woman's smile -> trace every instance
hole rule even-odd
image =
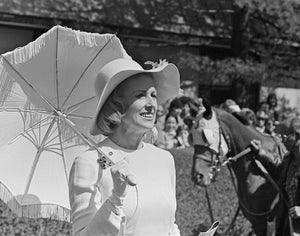
[[[140,115],[141,116],[146,119],[149,120],[153,120],[154,118],[154,113],[150,112],[152,113],[147,112],[144,112],[140,113]]]

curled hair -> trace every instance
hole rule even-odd
[[[99,129],[101,134],[107,136],[112,133],[113,133],[114,129],[121,123],[121,118],[123,113],[124,114],[126,110],[126,105],[124,99],[122,99],[122,93],[119,85],[109,96],[107,100],[105,102],[99,114],[97,121],[97,125]]]

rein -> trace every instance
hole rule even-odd
[[[258,216],[266,216],[270,214],[273,210],[272,208],[267,211],[258,213],[250,210],[246,207],[246,205],[241,199],[239,195],[235,179],[234,178],[233,171],[231,165],[230,166],[231,161],[236,161],[240,158],[251,152],[251,148],[249,147],[248,147],[234,156],[229,158],[225,161],[227,166],[229,170],[234,189],[237,195],[238,199],[239,202],[242,207],[249,215]],[[264,167],[259,160],[254,159],[255,162],[257,167],[259,168],[266,178],[272,185],[277,191],[282,199],[283,199],[284,203],[288,206],[288,203],[284,196],[282,192],[276,183],[265,168]],[[220,120],[218,119],[221,130],[224,135],[224,130],[222,129],[222,125]],[[223,135],[228,145],[230,145],[230,140],[227,140],[227,136]],[[275,200],[277,199],[278,202],[278,196],[277,198],[276,196]]]

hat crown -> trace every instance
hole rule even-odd
[[[103,66],[98,73],[97,77],[95,81],[95,87],[96,91],[95,92],[97,97],[100,98],[102,92],[106,86],[106,85],[109,81],[111,79],[117,74],[123,71],[132,70],[143,70],[143,68],[136,62],[130,58],[119,58],[121,59],[116,59],[111,61]]]

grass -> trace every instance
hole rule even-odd
[[[181,231],[182,236],[195,236],[199,234],[199,231],[205,231],[210,227],[211,223],[207,201],[205,195],[205,189],[194,185],[191,180],[192,157],[193,153],[192,147],[187,149],[177,150],[171,150],[175,160],[177,179],[177,213],[176,215],[177,223]],[[212,185],[208,187],[208,191],[212,207],[214,219],[220,221],[218,232],[225,232],[229,225],[237,209],[237,198],[233,188],[228,170],[224,167],[221,171],[216,180]],[[234,228],[231,230],[229,235],[237,235],[244,236],[249,234],[251,228],[249,223],[240,213],[239,215]]]
[[[182,236],[195,236],[199,234],[199,231],[204,231],[209,228],[211,224],[209,214],[204,188],[197,187],[192,182],[190,177],[192,162],[192,148],[178,150],[171,150],[175,160],[177,177],[177,208],[176,219]],[[71,235],[71,229],[69,223],[46,219],[30,219],[17,217],[8,210],[4,204],[0,204],[0,235],[14,235],[18,236],[25,235],[45,235],[54,236]],[[221,223],[217,232],[224,232],[228,227],[237,207],[237,198],[232,185],[228,171],[225,167],[219,175],[216,181],[208,189],[212,205],[214,218]],[[248,235],[250,231],[250,223],[239,213],[235,226],[229,235],[236,236],[234,235],[244,236]]]

